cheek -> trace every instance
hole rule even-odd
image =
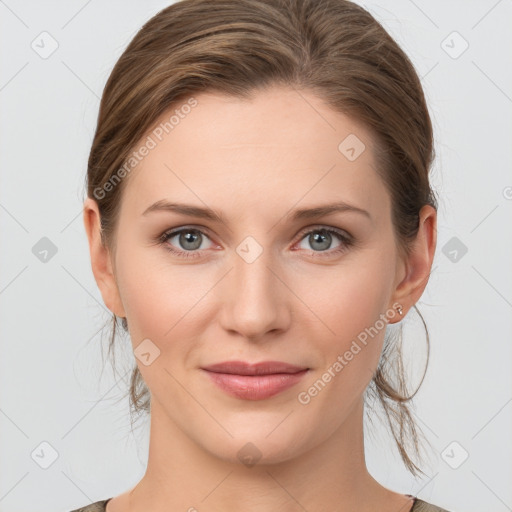
[[[344,343],[354,338],[366,328],[372,326],[386,310],[391,291],[391,283],[389,277],[389,263],[381,263],[378,258],[360,259],[357,264],[340,267],[335,273],[327,274],[319,280],[314,280],[315,286],[311,287],[311,282],[305,283],[300,292],[304,298],[304,302],[309,302],[311,308],[323,322],[325,335],[319,338],[329,340],[332,347],[332,340],[338,340],[338,348],[343,348]]]
[[[362,392],[371,379],[379,361],[387,325],[386,310],[391,291],[390,260],[381,251],[360,256],[337,270],[336,275],[328,274],[316,280],[314,289],[308,276],[300,292],[304,300],[317,315],[321,322],[315,316],[311,316],[315,332],[315,351],[320,354],[322,363],[313,377],[321,380],[317,386],[320,390],[324,384],[329,390],[324,397],[335,395],[348,398]]]
[[[188,320],[194,316],[194,308],[201,308],[201,298],[208,290],[208,284],[194,277],[193,271],[182,265],[174,265],[166,260],[165,249],[155,247],[135,249],[118,253],[124,255],[117,261],[118,287],[127,317],[134,350],[142,340],[148,338],[156,343],[160,350],[167,350],[170,346],[174,347],[175,343],[169,342],[180,338],[186,325],[190,328]],[[134,242],[131,246],[136,247]]]
[[[321,323],[316,329],[314,349],[320,356],[322,363],[315,368],[311,376],[298,391],[297,400],[300,404],[302,413],[313,423],[319,415],[325,420],[325,430],[334,429],[345,419],[356,402],[360,400],[372,378],[377,367],[381,354],[387,323],[382,315],[385,295],[372,275],[367,272],[360,274],[354,272],[344,279],[342,288],[338,287],[324,297],[325,303],[319,311],[323,312],[322,319],[330,329],[326,329]]]
[[[137,247],[141,242],[136,240],[123,242],[120,238],[118,248],[119,254],[123,245],[132,249],[122,251],[122,255],[117,262],[120,294],[128,317],[133,320],[131,324],[140,323],[148,324],[156,328],[167,326],[164,332],[172,326],[177,315],[182,316],[191,305],[189,303],[200,291],[197,279],[192,279],[193,271],[187,271],[187,266],[172,263],[171,256],[167,256],[164,247]]]
[[[192,270],[187,271],[185,266],[167,264],[164,253],[155,258],[160,251],[155,248],[151,250],[133,251],[118,264],[119,290],[128,320],[131,342],[138,367],[144,381],[156,399],[162,392],[164,396],[167,390],[172,394],[179,393],[179,388],[170,377],[168,371],[180,379],[179,375],[186,369],[180,367],[188,361],[188,354],[192,346],[191,341],[198,329],[205,328],[201,324],[200,312],[202,305],[201,298],[207,293],[209,283],[193,278]],[[143,355],[149,353],[145,360]]]

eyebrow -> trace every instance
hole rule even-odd
[[[151,212],[166,211],[209,220],[216,222],[225,223],[223,216],[211,208],[200,207],[181,203],[172,202],[162,199],[149,206],[141,215],[145,216]],[[339,212],[350,212],[362,214],[371,220],[371,216],[369,212],[363,209],[339,200],[338,202],[308,208],[298,209],[285,216],[293,221],[316,218]]]

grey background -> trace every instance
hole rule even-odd
[[[0,0],[0,131],[1,184],[0,191],[0,336],[0,512],[61,512],[124,492],[143,477],[147,452],[147,421],[131,432],[127,400],[119,400],[128,386],[126,371],[134,360],[129,350],[120,353],[116,375],[101,359],[108,340],[108,328],[101,330],[109,316],[93,277],[82,217],[85,169],[103,86],[114,63],[138,28],[169,1],[66,1],[37,2]],[[440,196],[438,246],[430,282],[418,305],[427,322],[431,338],[431,358],[427,376],[415,401],[415,416],[432,447],[425,478],[414,479],[401,464],[387,430],[378,422],[366,441],[368,467],[377,480],[396,491],[413,494],[455,512],[512,511],[512,395],[511,374],[512,242],[510,217],[512,206],[511,141],[512,131],[511,0],[443,1],[380,1],[363,3],[408,53],[421,76],[434,124],[437,155],[432,177]],[[406,348],[417,363],[424,354],[425,338],[413,311],[403,321]]]

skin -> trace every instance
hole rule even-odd
[[[399,253],[391,218],[391,198],[375,170],[371,134],[355,121],[329,108],[313,93],[282,87],[257,92],[250,101],[209,93],[195,94],[198,104],[130,173],[122,198],[115,254],[102,247],[99,236],[99,216],[96,202],[88,197],[84,204],[84,222],[89,242],[92,269],[106,306],[116,315],[127,318],[134,350],[147,337],[161,352],[149,366],[135,359],[152,396],[149,458],[146,473],[137,486],[108,502],[107,512],[129,512],[183,510],[258,512],[277,510],[288,512],[329,510],[408,512],[412,506],[412,499],[382,486],[367,471],[364,456],[363,427],[363,394],[378,364],[384,340],[384,328],[305,406],[297,400],[298,393],[307,390],[351,345],[358,335],[399,302],[405,314],[420,298],[427,283],[436,247],[436,210],[425,205],[420,212],[419,230],[410,256]],[[269,399],[253,401],[230,397],[212,383],[200,367],[227,360],[263,361],[277,360],[311,368],[299,384]],[[210,207],[223,214],[224,223],[163,211],[142,215],[145,209],[160,199]],[[290,211],[342,200],[368,211],[372,219],[354,212],[342,212],[294,222],[285,217]],[[176,235],[160,246],[153,241],[166,230],[184,227],[201,229],[199,257],[186,259],[166,251],[165,243],[184,253],[192,244]],[[336,255],[335,251],[345,243],[334,235],[324,246],[307,235],[322,227],[343,229],[357,241]],[[367,147],[355,161],[349,161],[337,147],[350,134],[355,134]],[[235,250],[248,235],[263,248],[259,257],[249,264]],[[236,453],[250,441],[262,455],[252,468],[241,463]],[[389,323],[403,319],[396,313]]]

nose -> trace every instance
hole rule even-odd
[[[293,295],[287,287],[284,279],[275,260],[271,259],[270,250],[263,250],[259,256],[253,261],[245,258],[236,253],[233,258],[233,266],[225,279],[221,290],[219,290],[222,303],[222,310],[220,314],[222,327],[231,334],[236,333],[240,336],[253,341],[262,340],[272,333],[275,334],[288,328],[291,317],[291,309],[290,296]]]

